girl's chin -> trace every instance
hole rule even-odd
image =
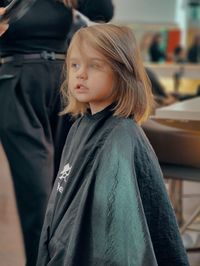
[[[86,99],[82,97],[75,97],[78,102],[83,103],[89,103],[88,99]]]

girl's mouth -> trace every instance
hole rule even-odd
[[[81,91],[86,91],[87,89],[87,87],[82,84],[77,84],[76,89],[76,90]]]

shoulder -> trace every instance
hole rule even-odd
[[[111,135],[112,137],[117,136],[122,138],[120,139],[122,139],[126,138],[131,140],[134,142],[136,142],[140,140],[146,139],[146,137],[142,129],[133,119],[125,118],[118,118],[118,122],[112,130]]]
[[[125,152],[131,148],[132,152],[136,152],[144,150],[148,152],[153,150],[145,134],[142,129],[133,119],[121,118],[113,118],[117,120],[117,122],[109,134],[107,141],[109,143],[105,143],[108,145],[110,142],[110,145],[116,144],[114,145],[119,148],[122,153],[123,149]]]
[[[83,0],[79,0],[78,3],[78,10],[83,14],[93,21],[103,21],[107,22],[112,19],[114,12],[114,8],[113,4],[111,0],[86,0],[88,1]]]
[[[138,171],[138,176],[145,176],[149,171],[149,175],[155,174],[157,171],[157,174],[161,175],[158,159],[152,147],[141,126],[137,125],[133,120],[129,119],[121,119],[120,121],[112,131],[109,139],[111,146],[116,147],[121,156],[125,157],[129,156],[131,158],[131,162],[135,167],[136,171]]]

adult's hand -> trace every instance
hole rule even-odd
[[[5,20],[5,22],[1,22],[0,25],[0,36],[2,36],[6,30],[7,30],[9,26],[6,22]],[[5,8],[0,8],[0,16],[4,14],[5,10]]]

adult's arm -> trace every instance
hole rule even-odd
[[[112,19],[114,12],[114,7],[112,1],[113,0],[79,0],[78,3],[78,7],[77,9],[83,14],[93,21],[106,22],[110,21]]]
[[[4,34],[4,33],[8,28],[8,24],[5,22],[1,22],[0,25],[0,36]],[[0,15],[4,15],[2,14],[6,11],[5,10],[4,8],[0,8]]]

